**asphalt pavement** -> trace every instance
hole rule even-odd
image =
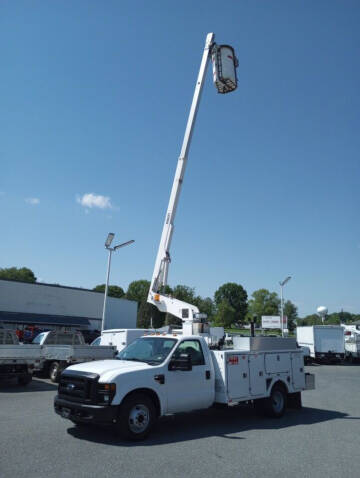
[[[282,419],[267,419],[257,416],[251,407],[236,407],[218,410],[214,409],[161,418],[147,441],[139,443],[124,442],[109,430],[98,428],[77,428],[53,412],[53,401],[57,387],[48,381],[36,379],[27,387],[19,387],[15,382],[0,383],[0,474],[1,478],[98,477],[144,478],[149,477],[186,478],[199,477],[250,477],[254,478],[291,477],[337,477],[359,476],[360,464],[359,448],[360,426],[360,365],[319,365],[306,368],[316,374],[316,390],[303,392],[303,408],[299,410],[288,410]]]

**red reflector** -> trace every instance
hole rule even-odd
[[[228,360],[228,362],[231,366],[232,365],[238,364],[238,357],[237,355],[235,356],[230,356]]]

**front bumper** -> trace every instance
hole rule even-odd
[[[328,362],[326,363],[335,362],[340,362],[344,360],[345,358],[345,354],[343,353],[334,353],[328,352],[326,353],[315,353],[315,359],[321,362]]]
[[[54,403],[54,408],[56,413],[64,418],[84,423],[89,423],[105,425],[116,423],[118,412],[118,407],[109,405],[86,405],[88,404],[74,402],[59,398],[58,396],[55,396]]]

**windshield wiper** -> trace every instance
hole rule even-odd
[[[146,361],[135,358],[119,358],[119,360],[130,361],[140,362],[143,363],[147,363]]]
[[[145,362],[148,363],[150,365],[157,365],[163,362],[160,361],[152,360]]]

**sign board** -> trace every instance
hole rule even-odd
[[[265,329],[281,329],[281,321],[280,316],[262,316],[262,328]],[[287,330],[287,318],[285,315],[283,318],[283,328]]]

